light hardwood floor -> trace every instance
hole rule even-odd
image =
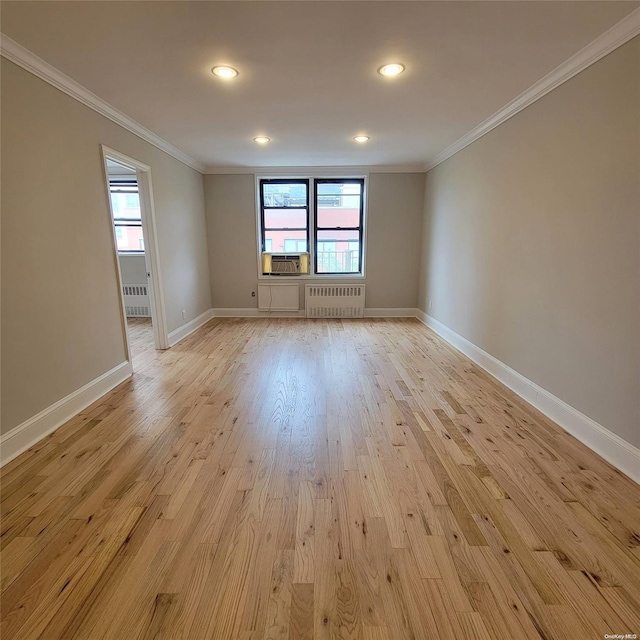
[[[147,365],[149,360],[155,357],[155,351],[152,321],[151,318],[127,318],[127,328],[133,363],[136,370]]]
[[[137,326],[135,376],[2,470],[2,639],[198,639],[359,638],[363,640],[444,639],[601,639],[607,633],[640,633],[640,488],[476,367],[417,321],[401,319],[338,321],[216,319],[167,352],[141,348],[150,327]]]

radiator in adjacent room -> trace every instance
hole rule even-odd
[[[307,318],[364,318],[365,290],[365,285],[305,285],[305,306]]]
[[[150,301],[148,293],[148,285],[146,284],[129,284],[123,285],[123,292],[126,316],[129,317],[151,317],[150,306]]]

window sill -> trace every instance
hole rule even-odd
[[[280,276],[274,276],[259,274],[258,276],[258,280],[266,280],[288,282],[286,281],[307,280],[362,280],[367,278],[364,274],[312,274],[302,275]]]

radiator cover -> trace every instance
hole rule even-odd
[[[365,294],[365,285],[350,285],[305,285],[305,306],[307,318],[364,318]]]
[[[298,283],[274,284],[258,284],[258,309],[262,311],[299,311],[299,288]]]
[[[125,308],[126,317],[151,317],[150,306],[150,300],[148,290],[148,286],[145,282],[141,284],[127,284],[122,286]]]

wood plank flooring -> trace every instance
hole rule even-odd
[[[151,318],[144,318],[132,317],[127,319],[127,329],[130,346],[132,353],[132,357],[136,371],[147,364],[148,360],[156,355],[155,351],[152,322]]]
[[[2,469],[2,639],[257,639],[349,638],[365,640],[444,639],[499,640],[600,639],[606,634],[640,633],[640,488],[467,360],[417,321],[401,319],[359,320],[217,319],[165,353],[149,347],[149,324],[137,323],[133,331],[135,376]]]

